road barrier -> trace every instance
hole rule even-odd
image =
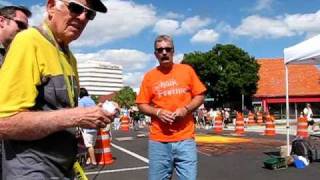
[[[264,135],[269,136],[275,136],[276,134],[275,128],[274,117],[269,115],[269,113],[266,117],[265,127],[265,131]]]
[[[237,111],[236,119],[236,123],[235,132],[237,135],[241,135],[244,134],[244,119],[242,113],[238,112]]]
[[[218,134],[222,134],[221,133],[223,130],[223,119],[221,115],[219,114],[218,114],[215,119],[214,129],[214,133]]]
[[[111,140],[109,131],[101,128],[98,132],[97,137],[95,148],[95,155],[97,163],[101,165],[104,165],[113,163],[113,160],[111,150]]]
[[[297,132],[296,136],[302,137],[303,138],[307,138],[309,136],[308,131],[308,125],[307,118],[303,116],[301,117],[299,117],[297,121]]]

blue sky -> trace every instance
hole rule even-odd
[[[209,50],[218,43],[223,44],[234,44],[243,49],[256,58],[268,58],[283,57],[283,49],[293,45],[320,33],[320,0],[230,0],[226,1],[220,0],[136,0],[129,1],[124,0],[102,0],[109,10],[108,14],[98,14],[95,20],[90,22],[80,38],[71,44],[72,49],[80,62],[90,59],[106,61],[123,66],[125,84],[137,89],[144,73],[149,69],[157,64],[153,54],[153,41],[157,34],[169,34],[174,37],[175,45],[175,61],[179,62],[185,53],[200,51],[204,52]],[[47,0],[0,0],[0,5],[15,4],[24,5],[30,8],[33,13],[30,23],[35,26],[42,21],[44,14],[44,6]]]

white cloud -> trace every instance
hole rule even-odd
[[[108,12],[105,14],[101,13],[97,13],[96,18],[92,21],[90,21],[82,34],[78,40],[72,43],[72,46],[76,47],[91,46],[97,46],[120,39],[130,37],[135,35],[139,33],[146,28],[155,24],[156,18],[156,13],[154,9],[151,5],[140,5],[135,3],[131,1],[115,0],[103,0],[103,2],[108,8]],[[45,6],[35,5],[31,7],[33,15],[30,21],[30,25],[39,25],[43,20],[45,16]]]
[[[258,0],[256,3],[255,7],[252,9],[255,11],[270,10],[273,2],[273,0]]]
[[[109,12],[105,14],[97,13],[96,19],[89,23],[87,27],[78,41],[73,45],[78,46],[85,46],[90,45],[96,46],[100,45],[120,39],[130,37],[136,35],[146,28],[153,25],[156,20],[156,13],[154,9],[151,5],[141,5],[137,4],[132,1],[114,0],[103,1],[108,8]]]
[[[252,15],[254,16],[245,17],[247,18],[243,19],[241,25],[234,29],[233,33],[236,35],[243,36],[250,36],[254,38],[276,38],[295,35],[295,34],[287,25],[283,20],[279,19],[274,19],[262,17],[257,15]]]
[[[219,37],[219,34],[212,29],[203,29],[199,31],[191,38],[190,42],[191,41],[193,43],[213,43],[217,41]]]
[[[38,26],[43,20],[46,15],[46,10],[44,6],[38,5],[33,5],[30,9],[30,10],[32,13],[32,15],[30,19],[29,20],[29,24],[32,26]]]
[[[181,29],[182,33],[184,32],[189,33],[193,33],[197,31],[199,29],[208,25],[209,25],[209,24],[211,20],[208,18],[204,18],[202,19],[198,16],[193,16],[195,17],[188,18],[184,21],[181,24]]]
[[[180,22],[176,20],[168,19],[161,19],[157,21],[154,27],[153,31],[159,34],[182,35],[180,34],[191,34],[204,27],[209,25],[211,21],[209,18],[200,18],[199,16],[195,16],[185,19],[184,21]]]
[[[249,16],[242,20],[241,24],[232,31],[233,34],[240,36],[250,36],[254,38],[273,38],[288,37],[302,34],[306,34],[307,36],[311,36],[315,34],[320,33],[320,10],[315,13],[303,14],[288,14],[283,16],[279,16],[274,18],[263,17],[258,15]]]
[[[284,18],[284,22],[287,24],[290,29],[294,30],[299,33],[305,32],[310,33],[320,33],[320,10],[315,13],[305,14],[300,14],[286,15]]]
[[[95,53],[88,53],[84,54],[80,53],[75,54],[76,58],[77,58],[78,62],[83,62],[89,60],[94,60],[105,61],[109,62],[113,64],[121,65],[126,72],[130,72],[138,70],[141,70],[147,67],[152,63],[153,63],[153,58],[152,60],[153,55],[142,52],[137,50],[129,49],[111,49],[107,50],[101,50]]]
[[[177,30],[178,32],[179,26],[179,22],[175,20],[167,19],[162,19],[160,20],[156,23],[154,27],[154,31],[158,33],[159,34],[167,34],[171,35],[176,34]]]
[[[140,5],[135,3],[131,1],[115,0],[102,1],[108,8],[108,12],[105,14],[101,13],[97,13],[96,18],[92,21],[90,21],[82,34],[78,40],[73,43],[73,46],[79,47],[88,46],[97,46],[120,39],[130,37],[135,35],[139,33],[146,28],[155,24],[156,18],[156,13],[154,9],[151,5]],[[31,7],[33,15],[30,21],[30,25],[37,25],[41,23],[45,16],[45,6],[35,5]]]
[[[174,63],[181,63],[182,59],[183,61],[184,54],[180,53],[179,53],[175,55],[174,55],[173,59]]]
[[[183,14],[179,14],[174,12],[169,12],[164,16],[168,19],[180,19],[184,18],[184,15]]]
[[[145,73],[146,72],[135,72],[131,73],[126,73],[124,76],[124,84],[125,86],[129,86],[133,88],[135,92],[139,92],[139,88]]]

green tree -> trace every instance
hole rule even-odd
[[[126,86],[116,93],[116,95],[111,99],[114,101],[118,103],[120,107],[130,108],[130,107],[135,105],[135,102],[136,94],[131,87],[127,86]]]
[[[243,94],[245,98],[245,105],[250,108],[251,104],[251,98],[257,89],[257,83],[259,79],[258,74],[259,66],[254,57],[250,56],[248,53],[232,44],[223,45],[218,44],[207,52],[196,52],[185,54],[183,63],[190,64],[195,70],[201,79],[206,85],[208,90],[207,93],[207,98],[214,98],[213,107],[230,107],[238,109],[241,109],[242,95]]]

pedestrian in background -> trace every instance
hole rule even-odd
[[[230,114],[228,110],[226,109],[225,109],[223,117],[224,119],[224,128],[227,128],[228,126],[229,121],[230,123]]]
[[[114,130],[119,130],[120,126],[120,115],[116,117],[115,117],[113,122],[114,128]]]
[[[208,112],[208,119],[210,127],[213,127],[215,123],[215,117],[216,119],[218,108],[215,112],[212,107],[211,109],[210,107],[210,110]]]
[[[96,166],[97,166],[97,164],[95,156],[95,151],[94,147],[96,142],[97,136],[97,129],[93,128],[81,128],[82,135],[85,146],[86,147],[88,156],[86,160],[86,164],[88,169],[93,168]],[[95,102],[93,100],[89,95],[88,91],[84,88],[80,88],[80,90],[79,97],[80,97],[78,105],[80,107],[85,107],[83,108],[96,106]]]
[[[5,54],[8,49],[10,45],[10,44],[17,33],[28,28],[28,19],[32,14],[26,7],[22,6],[5,6],[1,8],[0,9],[0,68],[2,66]]]
[[[149,150],[148,154],[149,158],[149,180],[170,179],[175,167],[178,179],[191,180],[196,180],[197,174],[197,155],[196,144],[194,139],[195,133],[195,126],[192,112],[198,108],[204,101],[204,94],[206,89],[190,65],[180,64],[173,63],[174,47],[172,37],[165,35],[159,35],[154,42],[154,53],[160,65],[146,73],[141,84],[139,94],[137,97],[136,102],[140,111],[152,117],[149,138]]]
[[[314,122],[313,118],[313,114],[312,110],[311,105],[310,103],[307,103],[306,106],[303,111],[304,116],[307,118],[308,123],[308,127],[311,126],[311,130],[314,131],[316,130],[315,120]]]
[[[1,8],[0,9],[0,68],[1,68],[6,53],[10,45],[10,44],[17,33],[23,30],[28,28],[28,18],[31,17],[32,13],[26,7],[22,6],[5,6]],[[2,139],[0,142],[0,180],[2,179]]]
[[[75,135],[76,127],[95,128],[105,127],[111,120],[113,114],[104,112],[101,106],[96,106],[88,108],[77,107],[78,95],[78,77],[76,61],[68,45],[79,37],[89,21],[94,19],[96,11],[103,12],[108,11],[100,0],[48,0],[46,4],[46,18],[42,25],[35,28],[30,28],[17,34],[11,44],[0,72],[1,95],[0,100],[0,125],[1,138],[5,138],[4,145],[3,170],[5,179],[22,179],[26,180],[43,179],[74,179],[73,166],[76,160],[77,148],[77,141]]]
[[[133,124],[133,128],[135,131],[139,130],[139,129],[140,123],[139,125],[140,117],[140,112],[137,110],[133,110],[132,113]]]

